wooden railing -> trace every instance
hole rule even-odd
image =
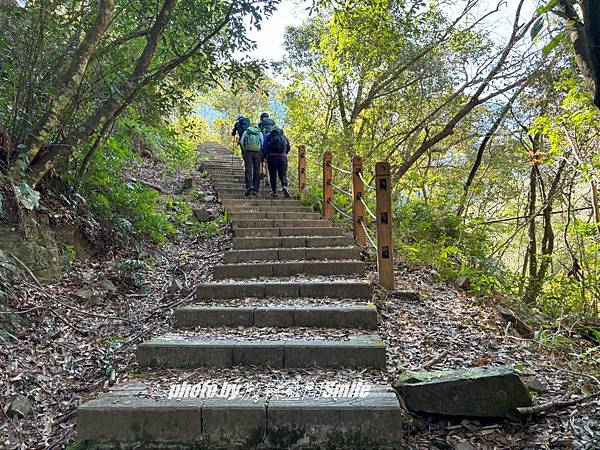
[[[362,247],[371,247],[377,251],[378,282],[384,289],[394,289],[394,259],[392,229],[392,204],[391,197],[392,189],[389,162],[376,162],[374,177],[375,185],[368,183],[363,176],[363,162],[360,156],[352,156],[348,169],[334,165],[331,152],[327,151],[322,155],[322,162],[311,160],[314,165],[320,165],[322,174],[322,216],[326,219],[332,219],[335,211],[342,217],[350,222],[352,226],[355,244]],[[293,181],[297,183],[299,199],[304,200],[308,197],[307,177],[308,173],[306,148],[299,145],[298,151],[290,154],[297,156],[297,178]],[[347,212],[335,203],[334,191],[351,199],[351,212]],[[335,183],[335,174],[342,176],[349,184],[349,190]],[[368,195],[375,193],[375,213],[368,207]],[[376,223],[374,237],[369,228],[370,219]]]

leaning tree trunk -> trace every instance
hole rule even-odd
[[[147,36],[146,44],[138,60],[131,76],[117,91],[95,110],[94,114],[57,145],[52,146],[49,150],[32,161],[26,173],[26,179],[34,187],[46,173],[54,166],[55,162],[71,152],[94,132],[97,128],[113,118],[123,105],[130,101],[131,96],[146,82],[144,76],[149,68],[163,33],[169,22],[171,14],[178,0],[165,0],[156,20]]]
[[[73,97],[83,77],[89,61],[107,29],[114,12],[115,4],[114,0],[100,0],[98,4],[98,12],[94,23],[76,52],[68,68],[54,83],[54,94],[45,113],[34,125],[32,134],[26,141],[25,155],[28,161],[33,160],[42,148],[48,137],[55,129],[61,115]],[[20,177],[18,164],[11,167],[11,175],[16,178]]]
[[[581,5],[583,16],[581,19],[571,0],[558,0],[558,8],[562,15],[568,17],[566,25],[566,30],[570,38],[573,48],[577,65],[586,83],[592,94],[595,106],[600,109],[600,2],[597,0],[582,0]]]

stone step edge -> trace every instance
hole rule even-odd
[[[226,251],[224,255],[224,260],[225,264],[235,264],[253,261],[268,262],[274,263],[291,261],[308,262],[360,261],[360,248],[353,246],[341,246],[339,247],[292,247],[288,248],[282,247],[278,247],[247,249],[234,249]],[[353,257],[353,259],[331,259],[327,257],[327,253],[336,254],[342,254]],[[303,256],[298,259],[298,255]]]
[[[282,236],[262,237],[258,236],[254,237],[233,237],[233,251],[258,250],[288,249],[293,247],[289,247],[281,246],[285,239],[286,242],[294,242],[294,240],[305,240],[309,239],[316,244],[323,244],[318,240],[326,240],[330,241],[333,237],[342,241],[339,247],[327,247],[330,248],[346,248],[350,245],[352,245],[352,240],[351,236],[342,235],[344,236]],[[252,247],[248,248],[243,246],[251,241],[254,242],[258,241],[259,244],[270,245],[268,246]],[[270,242],[279,241],[275,247]],[[317,246],[312,247],[300,247],[303,248],[324,248]]]
[[[228,326],[233,327],[308,327],[331,328],[356,328],[376,330],[378,325],[377,309],[373,306],[339,306],[300,306],[296,305],[282,306],[211,306],[194,305],[178,308],[174,311],[174,322],[175,328],[186,328],[199,326],[212,327]]]
[[[137,387],[118,387],[80,406],[77,412],[78,440],[96,443],[129,443],[140,442],[166,444],[171,443],[200,443],[206,448],[236,448],[236,442],[245,441],[251,448],[289,448],[306,440],[316,447],[357,449],[357,437],[368,440],[368,448],[402,448],[402,440],[412,426],[409,417],[403,410],[395,392],[388,386],[370,384],[366,397],[362,398],[363,386],[357,397],[345,398],[262,399],[228,398],[170,398],[157,400],[139,396],[147,386],[139,383]]]
[[[136,354],[138,365],[144,367],[186,368],[190,369],[203,367],[224,368],[239,366],[252,366],[289,369],[314,367],[327,368],[372,368],[381,369],[386,367],[386,344],[378,335],[365,335],[353,336],[347,340],[320,339],[316,340],[295,339],[277,340],[196,339],[178,339],[171,335],[166,335],[142,343],[137,347]]]
[[[263,262],[250,262],[219,264],[214,266],[212,271],[214,279],[235,279],[265,277],[283,277],[303,274],[310,275],[321,275],[325,276],[346,275],[364,275],[365,271],[365,262],[358,260],[325,261],[313,260],[306,261],[285,261]]]
[[[235,282],[201,283],[194,286],[197,300],[210,299],[261,298],[270,297],[293,298],[321,298],[370,299],[372,295],[372,287],[369,281],[348,281],[316,282],[304,281],[292,282],[267,281],[263,282]]]
[[[349,232],[348,232],[342,228],[333,226],[325,227],[282,227],[262,228],[236,227],[234,230],[234,238],[253,237],[259,238],[262,237],[266,238],[289,237],[307,238],[316,237],[349,237]],[[308,234],[294,234],[300,232]]]

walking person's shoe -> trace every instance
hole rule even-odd
[[[276,191],[272,191],[270,195],[272,197],[277,197],[278,195]]]
[[[282,189],[284,197],[285,199],[290,198],[290,195],[288,190],[287,187],[283,187]]]
[[[245,196],[249,196],[253,191],[252,189],[247,189],[245,192]]]
[[[253,196],[257,196],[259,193],[259,191],[255,190],[253,190],[252,193]]]

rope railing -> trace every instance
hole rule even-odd
[[[368,206],[366,202],[364,200],[362,196],[359,199],[360,203],[361,202],[364,207],[366,211],[373,220],[377,220],[377,218],[376,216]]]
[[[376,189],[375,187],[370,184],[364,179],[362,175],[362,171],[358,174],[359,177],[363,183],[364,187],[368,188],[370,190],[375,191]]]
[[[320,166],[322,171],[322,216],[326,219],[333,219],[334,211],[343,218],[351,221],[355,243],[359,246],[365,247],[372,246],[377,252],[377,262],[379,283],[383,288],[394,289],[393,261],[392,230],[391,192],[392,188],[389,162],[378,162],[375,166],[374,180],[375,185],[366,182],[362,173],[362,158],[354,155],[351,160],[351,171],[333,165],[331,152],[324,151],[321,164],[307,157],[305,147],[299,146],[297,154],[297,176],[299,197],[302,201],[307,195],[307,161]],[[352,205],[351,214],[335,203],[334,191],[349,198]],[[348,180],[351,187],[351,192],[334,182],[334,172],[343,174],[344,180]],[[375,213],[368,205],[365,188],[370,192],[375,192]],[[373,233],[369,228],[367,218],[372,219],[376,226],[375,238],[371,237]],[[350,179],[345,178],[349,175]]]
[[[332,186],[336,191],[341,193],[351,198],[352,198],[352,194],[349,191],[345,190],[341,187],[333,183],[331,183]]]
[[[342,216],[345,218],[350,219],[348,220],[352,221],[352,216],[342,210],[333,203],[331,203],[332,207]]]
[[[334,165],[330,163],[330,166],[335,170],[342,173],[347,175],[351,175],[352,173],[353,172],[337,167]]]
[[[361,219],[360,224],[364,232],[366,237],[370,244],[372,248],[377,249],[377,246],[371,236],[369,231],[364,222]]]

